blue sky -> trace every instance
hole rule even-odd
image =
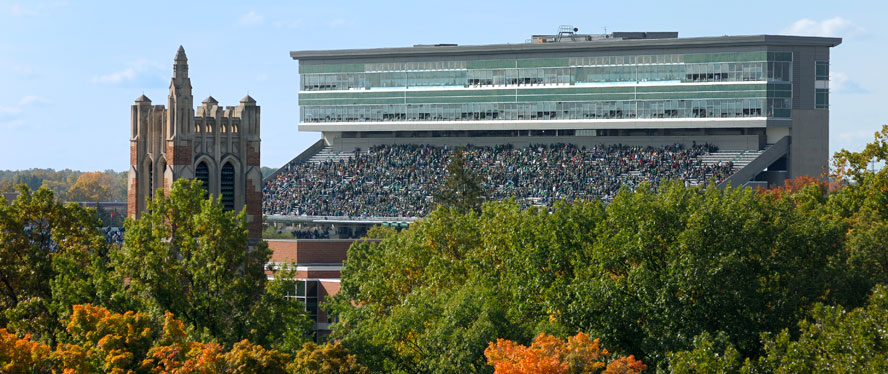
[[[321,137],[316,133],[297,132],[298,64],[287,55],[292,50],[391,47],[438,43],[480,44],[521,43],[532,34],[555,32],[560,24],[572,24],[586,34],[607,31],[677,31],[683,37],[724,35],[779,34],[836,36],[845,38],[843,44],[832,50],[831,115],[830,145],[832,153],[842,148],[859,150],[888,119],[888,21],[888,3],[881,1],[705,1],[683,2],[584,1],[566,2],[536,1],[331,1],[293,2],[200,1],[105,2],[91,1],[29,2],[0,0],[0,169],[42,168],[122,171],[128,169],[129,106],[143,92],[157,104],[165,103],[175,52],[180,44],[186,48],[196,103],[211,94],[223,105],[233,105],[249,91],[262,108],[262,166],[279,167]]]

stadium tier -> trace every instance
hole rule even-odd
[[[611,200],[622,186],[632,189],[645,182],[655,187],[668,180],[678,180],[688,185],[695,185],[709,181],[717,183],[724,181],[733,171],[733,162],[718,158],[710,146],[633,147],[617,145],[581,147],[571,144],[541,144],[522,147],[503,145],[492,147],[467,146],[461,149],[471,170],[481,177],[483,187],[488,197],[494,200],[513,198],[523,205],[550,205],[559,200]],[[368,150],[345,154],[326,151],[319,152],[309,160],[287,165],[284,171],[265,181],[263,211],[267,215],[335,216],[342,217],[423,217],[433,208],[432,195],[447,178],[446,167],[455,148],[424,145],[377,145]]]

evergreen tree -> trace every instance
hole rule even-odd
[[[463,213],[471,212],[479,213],[482,205],[486,198],[482,183],[481,177],[474,173],[471,169],[467,167],[465,155],[462,149],[457,149],[451,158],[447,167],[447,179],[444,183],[433,196],[436,204],[445,208],[454,209]]]

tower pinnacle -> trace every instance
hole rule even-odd
[[[187,61],[187,57],[185,53],[184,47],[181,45],[180,45],[177,52],[175,59],[177,62],[180,61]]]
[[[174,64],[174,78],[178,80],[188,77],[188,70],[187,57],[184,48],[180,45],[176,54]]]

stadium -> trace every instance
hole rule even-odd
[[[608,34],[579,34],[574,27],[562,26],[556,35],[535,35],[521,44],[472,45],[438,44],[411,47],[290,52],[300,71],[299,131],[319,133],[321,139],[263,180],[263,217],[278,233],[293,239],[270,239],[274,264],[295,263],[302,282],[294,292],[317,320],[317,330],[327,330],[332,319],[317,307],[319,300],[338,291],[339,272],[349,244],[375,224],[404,228],[433,209],[432,193],[446,178],[446,164],[457,149],[465,155],[468,166],[480,176],[490,199],[513,198],[521,204],[548,206],[559,200],[594,199],[610,201],[620,188],[677,180],[689,186],[711,183],[736,187],[769,187],[799,176],[821,176],[828,164],[829,104],[829,51],[842,42],[839,38],[764,35],[679,38],[677,32],[615,32]]]

